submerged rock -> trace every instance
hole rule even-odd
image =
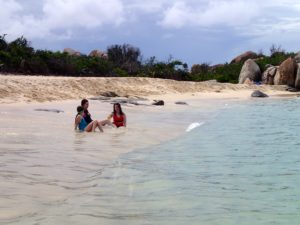
[[[40,111],[49,112],[60,113],[64,113],[64,111],[63,110],[53,109],[35,109],[35,111]]]
[[[189,105],[185,102],[181,101],[177,101],[176,103],[175,101],[175,104],[180,105]]]
[[[260,97],[258,98],[270,97],[268,95],[258,90],[254,91],[251,95],[251,97]]]

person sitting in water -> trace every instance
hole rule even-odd
[[[112,117],[113,121],[113,123],[118,129],[118,127],[122,127],[122,126],[126,127],[126,116],[124,112],[123,112],[120,104],[119,103],[115,103],[113,106],[113,112],[109,115],[108,119],[110,120]]]
[[[93,121],[91,117],[91,115],[88,110],[89,105],[89,101],[86,99],[82,99],[81,103],[81,107],[82,106],[84,110],[83,117],[88,124],[92,122]]]
[[[96,128],[98,127],[100,131],[100,132],[104,132],[103,131],[102,127],[101,122],[96,121],[96,120],[89,123],[85,120],[83,116],[84,112],[84,108],[82,106],[78,106],[77,109],[77,114],[75,120],[75,129],[76,131],[78,127],[80,131],[95,132]]]

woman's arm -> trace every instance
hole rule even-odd
[[[77,115],[75,119],[75,130],[77,130],[77,128],[82,118],[82,116],[81,115]]]
[[[128,126],[127,125],[127,123],[126,114],[123,115],[124,121],[124,127]]]
[[[113,113],[109,114],[110,115],[106,118],[109,120],[111,120],[113,116]]]

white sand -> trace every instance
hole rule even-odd
[[[0,75],[0,103],[7,103],[38,102],[59,101],[77,99],[101,95],[102,92],[112,91],[120,96],[127,97],[145,97],[151,99],[176,100],[180,100],[192,98],[207,99],[215,98],[219,99],[226,98],[237,98],[244,99],[249,98],[253,90],[260,90],[272,96],[292,95],[285,91],[285,86],[251,85],[243,85],[237,84],[219,83],[211,81],[205,82],[186,82],[162,79],[128,77],[130,78],[86,78],[64,77],[27,76],[4,75]]]

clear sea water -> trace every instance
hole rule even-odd
[[[35,144],[26,149],[26,142],[11,142],[20,146],[3,151],[4,144],[9,147],[9,138],[1,137],[0,182],[0,201],[0,212],[10,216],[0,216],[0,223],[7,224],[126,224],[134,225],[153,224],[248,225],[258,224],[279,225],[283,224],[300,225],[300,98],[290,99],[262,99],[231,103],[213,113],[198,114],[196,109],[185,112],[185,118],[191,117],[196,122],[205,122],[203,125],[165,142],[147,147],[140,145],[133,151],[122,154],[115,159],[107,161],[96,160],[101,150],[87,144],[86,136],[64,137],[65,142],[74,141],[71,146],[66,144],[65,150],[55,146],[64,141],[57,137],[52,143],[53,148],[44,155],[39,150],[39,145]],[[123,144],[122,133],[113,133],[113,138],[105,137],[106,141],[112,140],[119,148]],[[48,142],[41,131],[35,138]],[[50,173],[47,168],[52,168]]]

